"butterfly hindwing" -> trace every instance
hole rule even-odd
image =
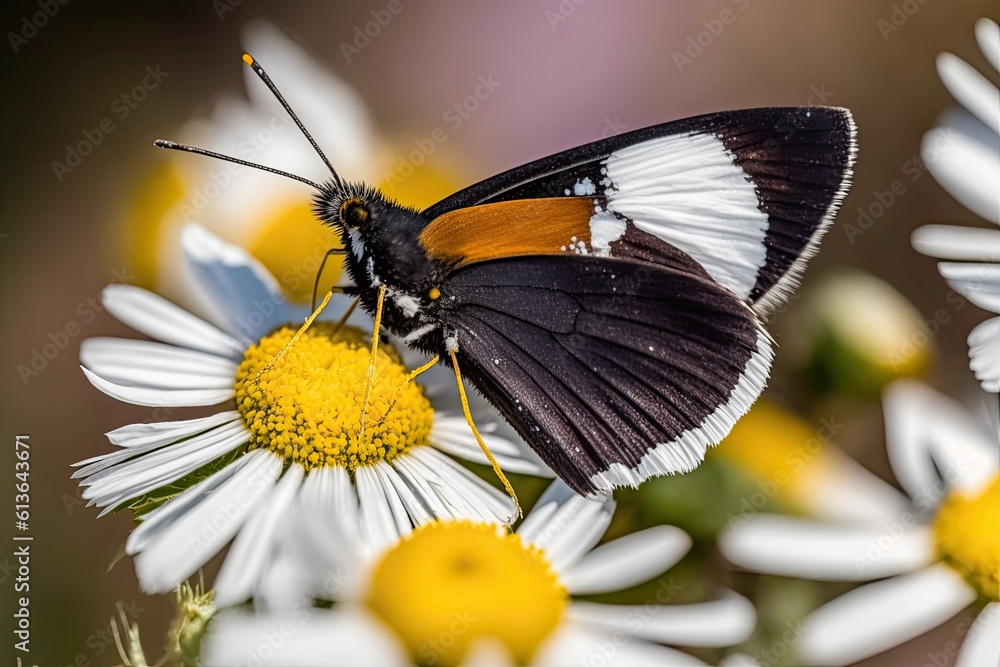
[[[847,190],[856,153],[855,127],[848,110],[825,107],[787,107],[723,112],[659,125],[605,139],[518,167],[458,192],[422,213],[431,220],[467,207],[519,200],[570,197],[586,198],[593,204],[595,221],[624,220],[689,254],[717,281],[764,316],[787,297],[829,225]]]
[[[702,461],[706,448],[720,440],[763,390],[771,359],[770,343],[750,308],[709,277],[690,257],[661,241],[645,244],[645,252],[658,261],[590,255],[520,256],[472,264],[454,272],[443,285],[463,374],[495,405],[547,463],[581,494],[635,484],[651,476],[691,470]]]

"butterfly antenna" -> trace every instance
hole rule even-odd
[[[165,140],[155,140],[154,146],[165,149],[194,153],[253,168],[278,175],[304,183],[318,190],[322,189],[320,185],[308,179],[284,171],[206,150],[204,149]]]
[[[250,54],[244,53],[242,59],[254,72],[268,88],[292,119],[329,169],[336,184],[342,186],[343,182],[327,157],[284,98],[263,68]]]

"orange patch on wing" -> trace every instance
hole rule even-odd
[[[552,198],[515,200],[462,208],[444,214],[434,219],[421,233],[420,242],[429,255],[449,263],[466,264],[512,256],[555,254],[567,251],[575,236],[576,241],[590,244],[590,219],[594,212],[593,198],[556,197]]]

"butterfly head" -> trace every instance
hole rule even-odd
[[[331,181],[323,185],[314,197],[313,211],[321,221],[340,233],[346,248],[352,240],[373,243],[386,234],[390,234],[401,226],[406,226],[409,219],[415,216],[416,212],[400,205],[388,198],[378,189],[358,183],[339,184]]]
[[[365,275],[373,284],[378,282],[376,275],[390,280],[401,262],[405,264],[418,258],[408,256],[415,253],[414,246],[404,241],[415,237],[427,222],[416,210],[401,205],[387,197],[380,190],[361,184],[328,182],[321,187],[314,198],[314,212],[321,221],[338,232],[349,264],[357,264],[357,273]],[[359,284],[366,284],[369,280],[365,279]]]

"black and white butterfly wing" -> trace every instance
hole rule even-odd
[[[685,254],[677,252],[669,263],[593,256],[524,256],[475,264],[450,277],[443,291],[455,297],[452,324],[463,374],[495,405],[552,469],[578,492],[608,491],[619,486],[634,486],[652,476],[692,470],[702,461],[707,448],[721,440],[764,389],[772,356],[770,341],[749,307],[719,285]]]
[[[829,225],[847,189],[856,150],[853,120],[845,109],[792,108],[720,113],[639,130],[531,163],[468,188],[423,212],[431,220],[420,238],[425,251],[454,267],[441,286],[447,325],[445,346],[456,350],[465,374],[564,481],[583,494],[638,483],[652,476],[692,470],[703,460],[706,448],[719,442],[764,390],[772,357],[771,341],[758,320],[787,296]]]
[[[606,198],[608,211],[690,254],[715,280],[752,305],[757,314],[766,316],[793,292],[808,261],[815,253],[848,190],[857,151],[855,124],[848,109],[828,107],[780,107],[721,112],[663,124],[612,137],[527,164],[471,186],[425,210],[429,220],[460,208],[495,202],[569,196]]]

